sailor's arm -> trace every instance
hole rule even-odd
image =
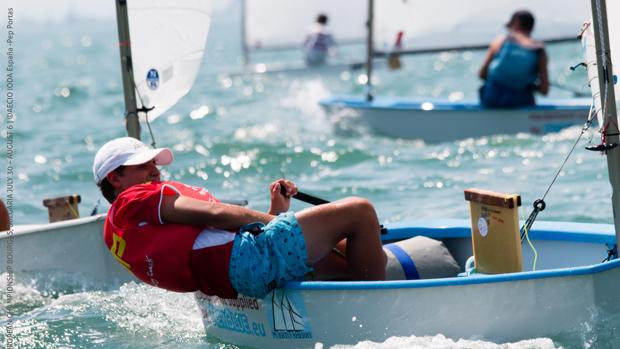
[[[543,48],[539,61],[539,65],[538,69],[539,73],[538,80],[538,84],[535,89],[543,95],[547,95],[549,89],[548,70],[547,66],[548,58],[546,53]]]
[[[200,226],[207,226],[227,230],[236,230],[246,224],[257,222],[267,223],[275,217],[269,214],[234,205],[204,201],[181,195],[176,195],[172,196],[164,196],[160,210],[163,222],[170,223],[186,224]]]
[[[491,62],[501,47],[505,39],[505,36],[499,36],[490,44],[480,69],[479,72],[479,77],[484,80],[486,80],[488,73],[488,69]]]
[[[290,207],[290,201],[292,196],[296,195],[298,191],[296,185],[292,181],[283,179],[278,179],[270,184],[269,188],[270,194],[271,204],[268,213],[273,215],[277,215],[284,212],[288,211]]]

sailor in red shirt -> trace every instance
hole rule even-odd
[[[139,279],[154,286],[177,292],[189,292],[200,290],[206,294],[229,298],[235,298],[238,292],[250,296],[262,298],[271,290],[314,270],[317,279],[381,280],[385,278],[385,257],[380,240],[379,224],[373,207],[367,200],[360,198],[348,198],[331,203],[306,209],[296,213],[288,212],[290,197],[298,191],[291,181],[278,180],[270,184],[271,204],[269,212],[265,213],[238,206],[222,203],[204,189],[170,181],[161,181],[157,165],[169,165],[173,159],[172,152],[167,148],[151,149],[136,139],[125,137],[108,142],[96,153],[93,168],[95,179],[105,197],[112,205],[107,215],[104,230],[104,241],[116,259]],[[346,259],[330,252],[336,246],[346,252]],[[282,185],[286,190],[286,196],[279,193]]]

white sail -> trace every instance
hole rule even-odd
[[[137,107],[155,108],[147,114],[152,121],[171,107],[190,90],[198,73],[204,53],[211,17],[211,0],[129,0],[128,11],[134,78],[137,89]]]
[[[504,33],[504,26],[514,11],[527,8],[535,17],[535,26],[533,36],[538,39],[545,40],[572,37],[577,37],[582,23],[590,16],[589,0],[524,0],[520,1],[508,0],[435,0],[431,1],[413,0],[377,0],[375,4],[375,47],[380,50],[387,46],[391,47],[398,32],[404,31],[404,49],[408,50],[487,45],[498,35]]]
[[[249,50],[288,48],[301,48],[305,37],[314,23],[319,13],[325,13],[329,18],[327,26],[338,43],[356,42],[363,43],[366,36],[367,0],[245,0],[245,45]]]
[[[601,107],[602,104],[600,96],[600,91],[597,65],[596,50],[592,20],[584,24],[584,29],[582,35],[582,46],[584,50],[584,63],[586,66],[588,78],[588,83],[590,87],[593,99],[595,113],[599,125],[604,125],[603,120],[603,115]]]

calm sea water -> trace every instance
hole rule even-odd
[[[467,218],[469,209],[463,198],[464,188],[475,187],[521,194],[525,204],[522,215],[529,214],[531,202],[541,196],[581,130],[577,127],[541,137],[525,134],[459,140],[436,145],[378,137],[362,129],[341,129],[319,108],[317,101],[332,94],[361,94],[365,89],[358,81],[359,71],[312,72],[256,76],[240,76],[223,74],[240,70],[239,20],[220,15],[213,23],[204,66],[193,90],[176,106],[151,125],[158,145],[174,149],[176,162],[164,170],[165,177],[207,187],[219,197],[248,199],[252,208],[264,210],[268,207],[267,187],[271,180],[284,176],[295,180],[301,190],[332,200],[349,195],[360,195],[372,199],[383,222],[430,218]],[[59,23],[18,23],[16,42],[16,61],[15,196],[14,217],[16,224],[45,223],[48,217],[42,199],[73,193],[82,195],[81,214],[88,215],[100,198],[92,179],[91,164],[96,149],[109,139],[124,135],[122,95],[115,22],[109,21],[70,21]],[[72,287],[68,289],[46,289],[20,284],[8,310],[16,317],[14,338],[18,348],[83,348],[230,347],[204,335],[199,314],[190,295],[173,294],[133,283],[112,291],[96,291]],[[385,95],[446,97],[455,100],[475,98],[479,83],[476,74],[483,52],[461,52],[403,58],[404,69],[393,73],[379,65],[376,77],[376,93]],[[547,208],[538,219],[611,223],[610,190],[603,156],[583,150],[593,132],[587,133],[548,196]],[[561,343],[541,338],[502,346],[472,338],[453,341],[442,336],[393,338],[381,344],[360,343],[355,348],[586,348],[592,335],[585,333],[583,343]],[[579,43],[549,47],[551,80],[587,92],[585,72],[570,72],[568,67],[583,60]],[[301,63],[298,51],[262,56],[271,61]],[[342,49],[334,59],[342,61],[360,60],[363,48]],[[571,93],[553,87],[551,97],[571,97]],[[6,313],[0,313],[0,326],[6,322]],[[2,325],[0,343],[7,336]],[[101,202],[99,213],[108,208]],[[142,137],[150,143],[147,131]],[[295,203],[295,210],[305,205]]]

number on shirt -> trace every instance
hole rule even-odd
[[[113,236],[113,243],[110,249],[110,250],[114,256],[123,266],[129,270],[131,268],[129,264],[123,260],[122,259],[123,254],[126,246],[126,241],[120,236],[114,233]]]

